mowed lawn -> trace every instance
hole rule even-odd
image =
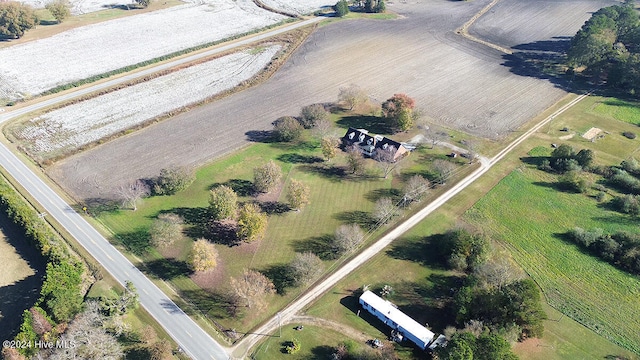
[[[556,177],[532,168],[520,167],[507,176],[472,208],[466,212],[465,219],[481,228],[509,249],[514,258],[522,267],[540,286],[548,303],[572,318],[606,338],[636,353],[640,353],[640,279],[617,269],[609,264],[583,252],[574,245],[563,240],[560,235],[577,226],[587,229],[599,227],[607,232],[624,231],[638,232],[638,220],[608,210],[601,206],[593,199],[585,195],[561,192],[553,187]]]
[[[100,214],[99,218],[114,234],[115,241],[143,260],[149,272],[169,281],[189,301],[201,311],[227,328],[235,328],[240,332],[248,330],[289,302],[304,289],[288,287],[278,282],[282,272],[297,252],[311,251],[326,254],[331,237],[337,227],[347,223],[366,223],[378,197],[390,192],[393,181],[395,187],[402,187],[401,176],[390,175],[387,179],[373,175],[362,178],[337,175],[333,172],[336,166],[344,164],[343,154],[339,151],[338,157],[327,164],[323,164],[319,148],[313,140],[297,144],[258,143],[198,170],[196,182],[184,191],[172,196],[151,197],[143,200],[136,211],[117,210]],[[206,234],[199,225],[207,219],[208,191],[219,184],[228,184],[236,188],[243,202],[256,200],[249,193],[254,169],[272,159],[283,169],[283,186],[268,200],[276,202],[275,211],[270,214],[266,237],[254,243],[231,246],[218,243],[219,267],[209,275],[210,279],[205,281],[209,286],[206,292],[193,281],[185,262],[192,239]],[[279,290],[279,294],[268,297],[268,308],[260,313],[237,318],[230,317],[223,297],[228,291],[229,278],[241,274],[244,269],[255,269],[270,276]],[[165,212],[173,212],[183,216],[187,225],[185,232],[191,238],[173,246],[170,255],[149,246],[148,228],[158,215]],[[291,179],[299,179],[311,187],[310,204],[300,211],[286,210],[286,194]],[[336,260],[326,259],[325,264],[329,269]],[[422,158],[411,155],[410,164]],[[368,160],[368,165],[374,169],[373,160]]]

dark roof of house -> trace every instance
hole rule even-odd
[[[349,128],[343,138],[348,141],[353,142],[361,143],[371,145],[375,145],[375,139],[370,135],[360,130],[355,129],[353,128]]]
[[[395,147],[396,151],[399,150],[402,145],[402,144],[396,141],[390,139],[386,137],[383,137],[381,141],[380,139],[376,144],[376,148],[386,149],[391,146]]]

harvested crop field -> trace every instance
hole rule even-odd
[[[74,15],[78,15],[118,7],[134,4],[130,1],[122,0],[70,0],[71,8],[71,13]],[[35,8],[44,8],[49,3],[54,1],[52,0],[20,0],[19,2],[30,5]]]
[[[39,94],[54,87],[135,64],[178,51],[268,26],[281,21],[286,17],[259,8],[250,0],[212,0],[188,4],[99,23],[71,30],[46,38],[0,49],[0,63],[4,65],[0,70],[0,99],[17,99]]]
[[[469,30],[471,35],[501,46],[518,50],[539,50],[543,51],[556,50],[558,46],[565,49],[569,40],[584,23],[592,13],[603,7],[619,3],[618,1],[604,0],[585,1],[581,0],[533,0],[529,1],[517,0],[501,0],[486,13],[477,20]]]
[[[331,1],[325,0],[260,0],[262,3],[270,8],[274,9],[288,13],[302,15],[311,13],[319,9],[332,6],[336,3]]]
[[[259,86],[154,125],[142,131],[73,156],[50,167],[47,173],[78,199],[113,197],[116,186],[132,179],[155,176],[161,168],[173,165],[197,166],[249,143],[246,132],[269,129],[272,121],[282,115],[297,115],[301,107],[313,103],[335,101],[339,87],[354,83],[366,89],[374,100],[383,101],[394,93],[403,92],[413,97],[428,117],[446,126],[489,138],[499,138],[511,132],[567,94],[556,82],[534,76],[519,76],[513,68],[504,65],[503,53],[455,34],[455,30],[488,4],[488,0],[468,2],[419,0],[415,2],[390,4],[388,8],[402,15],[399,19],[386,21],[361,19],[337,22],[320,27],[270,80]],[[579,25],[589,17],[590,13],[566,12],[567,21]],[[521,23],[522,27],[531,26],[534,31],[541,25],[534,21]]]
[[[49,112],[22,123],[18,123],[10,130],[11,134],[31,156],[40,161],[62,156],[75,151],[84,146],[145,123],[177,109],[199,102],[231,88],[252,77],[265,67],[281,47],[277,44],[266,47],[258,47],[228,55],[164,75],[151,80],[130,86]]]

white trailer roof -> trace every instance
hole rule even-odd
[[[368,304],[379,312],[385,315],[390,320],[397,324],[411,334],[424,342],[425,346],[432,340],[435,334],[395,307],[392,303],[381,298],[372,292],[367,290],[361,295],[360,299]]]

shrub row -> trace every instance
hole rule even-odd
[[[634,274],[640,274],[640,235],[621,232],[611,234],[607,234],[601,229],[596,229],[589,231],[577,227],[567,232],[567,237],[571,240],[595,255],[617,267]]]
[[[60,238],[38,214],[33,207],[26,202],[7,181],[0,177],[0,209],[4,211],[12,221],[24,231],[25,236],[32,244],[38,248],[47,261],[45,279],[35,309],[44,310],[46,318],[51,318],[59,323],[68,321],[81,310],[83,296],[81,288],[85,265],[70,255]],[[20,341],[32,341],[37,340],[39,336],[45,337],[50,335],[42,333],[34,321],[34,313],[25,310],[19,334],[15,338]],[[33,346],[24,348],[19,350],[23,355],[30,356],[37,352],[37,348]]]

